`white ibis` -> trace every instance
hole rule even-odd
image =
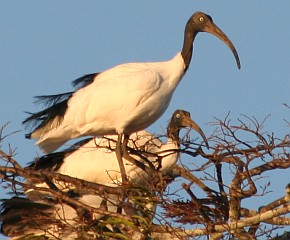
[[[76,80],[75,84],[81,84],[80,88],[75,91],[62,94],[46,96],[40,96],[40,100],[47,100],[48,107],[40,112],[33,114],[23,122],[27,124],[32,123],[36,124],[35,129],[29,134],[27,134],[27,138],[39,139],[36,144],[45,152],[48,153],[52,152],[58,148],[68,140],[84,136],[100,136],[114,134],[118,135],[117,148],[117,157],[122,174],[122,179],[126,179],[124,166],[122,160],[122,156],[127,154],[127,143],[129,135],[133,133],[146,128],[157,120],[165,111],[168,107],[174,92],[189,66],[191,61],[193,48],[193,43],[196,36],[199,32],[208,32],[219,38],[230,48],[234,55],[239,69],[240,67],[240,61],[236,49],[230,40],[214,22],[210,16],[200,12],[196,12],[189,19],[185,27],[184,40],[183,46],[181,52],[177,53],[171,60],[163,62],[131,63],[119,65],[101,73],[95,74],[90,74]],[[123,144],[121,143],[124,135]]]
[[[0,215],[2,222],[2,233],[9,236],[19,236],[25,234],[42,235],[46,229],[45,236],[52,234],[63,239],[72,239],[71,232],[69,226],[74,227],[78,226],[78,214],[72,207],[66,204],[49,204],[41,199],[45,197],[46,194],[31,190],[26,193],[31,199],[20,198],[16,197],[9,199],[2,200],[2,211]],[[114,152],[117,138],[114,135],[101,138],[90,138],[82,141],[69,150],[50,154],[44,156],[27,166],[36,170],[50,169],[53,172],[60,173],[88,181],[114,186],[116,186],[115,181],[122,181],[120,172]],[[168,171],[176,162],[178,158],[180,145],[179,133],[181,128],[189,127],[197,131],[202,137],[207,147],[208,145],[207,140],[203,132],[200,128],[190,117],[190,113],[183,110],[176,110],[173,114],[167,128],[168,139],[166,143],[161,142],[157,137],[145,131],[140,131],[131,135],[129,142],[129,146],[133,149],[142,153],[152,163],[154,170],[164,172]],[[125,159],[126,172],[130,180],[140,184],[144,181],[151,181],[145,171]],[[97,195],[86,194],[78,198],[79,201],[87,205],[98,208],[102,205],[103,198]],[[109,211],[116,211],[117,200],[114,196],[108,200],[107,206]],[[60,182],[54,182],[57,187],[64,191],[69,190],[68,185]],[[134,158],[138,159],[150,168],[150,164],[143,161],[138,155],[134,155]],[[47,187],[46,183],[38,183],[37,187]],[[152,206],[152,213],[155,206]],[[64,224],[69,223],[68,227]],[[37,218],[37,222],[33,221]]]
[[[76,239],[77,235],[73,231],[73,227],[79,224],[75,221],[77,216],[76,211],[71,207],[65,204],[50,204],[44,201],[36,202],[26,198],[14,197],[9,199],[2,199],[0,219],[1,221],[1,233],[6,236],[13,237],[10,239],[33,239],[38,236],[36,239]],[[39,237],[43,235],[43,238]]]
[[[76,145],[76,148],[72,148],[68,150],[49,154],[42,157],[28,167],[37,170],[50,169],[55,172],[74,177],[88,181],[115,187],[119,185],[123,180],[121,174],[116,158],[115,150],[117,137],[114,135],[111,136],[90,138]],[[135,159],[139,160],[139,164],[135,164],[125,159],[125,172],[131,182],[140,186],[149,185],[152,187],[154,179],[148,178],[153,176],[151,172],[161,172],[166,175],[166,172],[171,170],[178,160],[180,144],[179,133],[181,128],[189,127],[197,131],[202,137],[208,148],[207,140],[201,128],[190,118],[190,113],[183,110],[176,110],[173,114],[167,128],[167,132],[168,138],[166,143],[164,143],[151,134],[145,131],[140,131],[130,136],[129,146],[146,157],[147,162],[139,156],[141,155],[131,154]],[[96,195],[85,195],[79,200],[87,205],[99,207],[104,199]],[[118,204],[122,202],[119,196],[114,195],[110,195],[107,206],[110,211],[115,211]],[[27,195],[32,199],[38,199],[48,194],[32,190],[28,190]],[[71,190],[70,185],[56,180],[54,183],[60,190],[64,191]],[[47,187],[46,183],[38,183],[37,187]]]
[[[139,240],[144,239],[144,231],[142,234],[142,228],[134,229],[134,231],[127,226],[115,220],[113,221],[107,220],[105,217],[99,221],[88,218],[87,219],[79,213],[79,209],[75,209],[67,204],[58,202],[54,203],[52,199],[50,203],[44,200],[36,202],[26,198],[16,197],[8,199],[2,199],[0,218],[1,223],[1,227],[0,231],[3,235],[11,237],[10,239],[18,240],[23,239],[60,239],[64,240],[81,239],[126,239]],[[122,235],[127,237],[120,238],[121,234]]]
[[[116,147],[116,136],[112,136],[89,138],[76,145],[77,146],[65,151],[53,153],[44,156],[30,164],[29,168],[34,168],[35,170],[50,169],[55,172],[74,177],[88,181],[107,185],[114,186],[122,181],[119,168],[114,151]],[[133,134],[130,136],[129,145],[132,149],[136,150],[146,157],[150,161],[147,162],[140,158],[140,155],[134,155],[134,158],[139,160],[147,168],[145,169],[125,159],[125,165],[126,173],[130,180],[140,184],[145,181],[147,176],[146,169],[150,169],[160,171],[167,171],[177,162],[179,155],[180,142],[179,135],[180,128],[190,127],[199,133],[208,147],[207,140],[202,130],[190,117],[190,113],[183,110],[176,110],[173,114],[167,128],[168,139],[165,144],[155,136],[143,130]],[[58,183],[60,188],[64,187],[59,181]]]
[[[94,222],[90,219],[89,212],[61,201],[56,201],[51,198],[44,198],[37,201],[21,197],[13,197],[9,199],[1,199],[1,211],[0,216],[1,226],[0,233],[6,236],[13,237],[10,239],[61,239],[65,240],[78,239],[97,239],[97,236],[103,236],[105,232],[111,232],[112,237],[112,231],[105,229],[101,230],[105,224],[105,220],[99,223]],[[76,200],[77,196],[70,199]],[[100,206],[91,205],[95,208]],[[93,223],[91,226],[88,222]]]

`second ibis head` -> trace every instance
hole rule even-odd
[[[181,128],[189,127],[198,132],[203,139],[208,149],[209,147],[208,142],[206,137],[204,133],[197,123],[193,121],[190,115],[190,113],[184,110],[176,110],[173,114],[167,129],[168,138],[169,137],[179,142],[179,132]]]

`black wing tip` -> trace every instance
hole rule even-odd
[[[27,133],[29,134],[25,134],[25,138],[27,139],[31,139],[31,133]]]
[[[84,75],[83,76],[76,79],[72,82],[73,87],[78,87],[78,89],[82,88],[92,83],[94,79],[99,73],[93,73]]]
[[[28,117],[24,120],[22,122],[23,125],[27,124],[27,123],[31,117],[32,114],[33,116],[33,113],[26,111],[24,111],[24,113],[30,115],[29,117]]]

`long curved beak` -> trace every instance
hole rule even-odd
[[[204,133],[200,127],[199,127],[197,123],[193,121],[190,117],[185,117],[187,118],[184,118],[182,123],[184,127],[185,126],[189,127],[191,128],[200,134],[200,135],[203,139],[205,143],[207,148],[209,149],[209,145],[206,137]]]
[[[210,33],[217,37],[225,43],[231,50],[236,60],[237,65],[240,70],[241,67],[240,60],[237,52],[233,44],[229,38],[226,35],[215,23],[211,22],[204,27],[203,31],[206,32]]]

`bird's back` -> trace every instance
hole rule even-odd
[[[31,138],[39,139],[37,143],[43,151],[48,153],[53,151],[70,139],[91,135],[98,136],[123,133],[128,134],[144,129],[153,123],[164,113],[168,106],[176,86],[183,75],[183,70],[184,66],[180,54],[168,62],[144,63],[133,63],[120,65],[94,76],[94,80],[69,96],[66,105],[66,109],[62,109],[63,116],[57,115],[58,119],[53,119],[31,133]],[[41,121],[45,119],[38,116]],[[174,68],[175,64],[179,67]],[[52,110],[57,111],[53,107]]]

